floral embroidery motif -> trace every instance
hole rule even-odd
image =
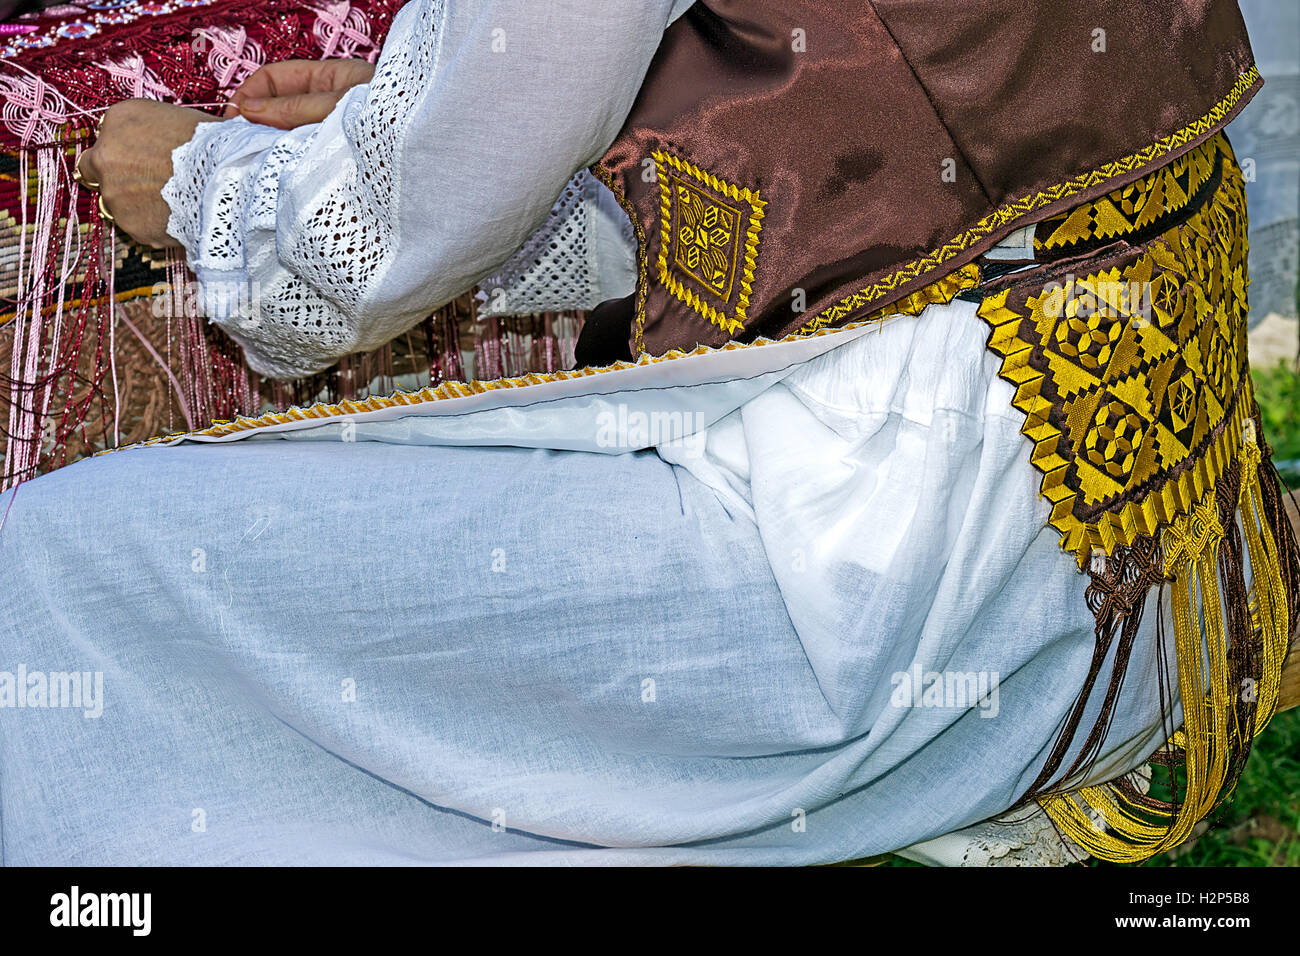
[[[653,152],[661,195],[661,226],[658,280],[670,293],[731,335],[743,331],[755,270],[765,202],[757,190],[737,187],[663,151]]]
[[[315,8],[318,15],[312,31],[322,50],[321,58],[340,57],[358,57],[362,50],[368,51],[366,59],[373,63],[378,56],[378,48],[370,37],[368,21],[363,11],[352,8],[350,0],[339,0],[339,2],[326,2],[323,6]]]

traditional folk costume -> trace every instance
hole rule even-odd
[[[284,132],[236,120],[205,124],[177,151],[165,195],[209,314],[266,376],[303,375],[387,340],[478,283],[486,316],[590,308],[574,370],[439,387],[239,419],[63,467],[2,497],[0,659],[47,671],[103,672],[102,714],[31,705],[0,708],[0,833],[6,863],[824,863],[898,850],[941,862],[963,854],[951,834],[1007,813],[1105,859],[1136,860],[1178,843],[1228,789],[1274,707],[1300,571],[1261,431],[1246,364],[1246,215],[1241,173],[1221,129],[1260,85],[1235,3],[1183,0],[1157,22],[1130,4],[639,0],[595,18],[585,3],[413,0],[397,14],[370,84],[352,89],[325,122]]]

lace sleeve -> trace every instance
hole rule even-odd
[[[478,299],[482,315],[521,315],[572,309],[588,310],[609,299],[622,298],[635,292],[635,258],[636,244],[633,226],[611,191],[584,168],[569,182],[544,223],[500,270],[482,280]]]
[[[325,121],[285,133],[239,119],[200,124],[193,138],[173,153],[173,175],[163,193],[172,211],[168,231],[184,245],[205,312],[244,346],[250,365],[267,376],[288,377],[319,371],[349,352],[377,347],[497,270],[523,311],[590,306],[593,296],[630,286],[630,253],[603,187],[573,174],[598,159],[621,127],[666,25],[689,5],[689,0],[618,0],[595,17],[585,0],[472,0],[411,0],[396,17],[370,83],[351,89]],[[554,249],[575,256],[569,263],[538,254],[561,233],[570,241]]]

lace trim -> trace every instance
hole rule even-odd
[[[400,194],[397,148],[415,115],[415,101],[427,87],[434,71],[444,7],[443,0],[428,0],[410,13],[408,23],[414,25],[414,42],[388,43],[387,55],[381,57],[364,98],[348,107],[343,117],[343,128],[354,149],[354,160],[350,162],[342,180],[306,218],[306,224],[285,252],[286,261],[302,278],[328,298],[348,310],[355,310],[375,277],[394,252],[395,241],[392,211],[394,197]],[[339,268],[342,261],[350,264],[348,269]]]
[[[1072,841],[1062,835],[1047,814],[1036,806],[1015,810],[996,818],[899,850],[897,855],[931,865],[962,867],[990,867],[1063,866],[1087,860],[1089,854]]]
[[[587,169],[582,169],[570,180],[553,206],[546,221],[498,271],[481,282],[477,299],[481,316],[526,315],[574,308],[590,309],[604,299],[599,279],[593,225],[598,200],[592,192],[598,185]]]
[[[272,148],[255,176],[247,212],[248,225],[251,229],[275,232],[277,224],[277,203],[280,177],[284,170],[293,166],[307,149],[307,141],[296,142],[280,138]]]
[[[203,231],[202,223],[204,187],[220,164],[222,149],[228,137],[219,123],[200,123],[190,140],[176,147],[171,154],[173,173],[160,192],[170,209],[166,231],[185,247],[190,268],[195,267]]]
[[[321,371],[337,362],[340,356],[356,351],[357,333],[354,323],[302,279],[280,268],[271,268],[264,298],[250,311],[220,323],[244,347],[248,364],[260,374],[279,379],[296,378]]]
[[[241,164],[220,166],[213,174],[204,192],[211,197],[210,213],[205,231],[199,238],[198,267],[205,270],[239,270],[244,266],[244,212],[253,183]]]
[[[414,98],[432,77],[443,8],[443,0],[427,0],[404,10],[371,82],[349,93],[341,123],[355,150],[315,208],[299,218],[299,227],[277,250],[259,252],[260,261],[247,270],[245,236],[252,231],[275,234],[281,177],[294,168],[310,144],[311,128],[278,134],[256,167],[232,159],[238,148],[231,139],[248,131],[221,123],[201,124],[191,141],[173,150],[173,175],[162,192],[171,209],[167,231],[183,244],[201,287],[219,282],[251,287],[244,295],[256,294],[257,316],[247,310],[208,312],[245,346],[250,366],[273,378],[314,373],[364,344],[355,317],[381,268],[396,247],[392,209],[398,192],[396,159],[404,131],[414,117]],[[391,310],[365,328],[367,340],[383,341],[420,318],[420,314]],[[204,304],[221,309],[227,305],[219,291],[200,290]]]

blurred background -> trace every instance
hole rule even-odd
[[[1265,79],[1264,87],[1227,130],[1248,177],[1250,228],[1250,353],[1257,380],[1270,405],[1265,410],[1277,463],[1294,488],[1300,476],[1300,429],[1297,420],[1297,357],[1300,352],[1300,324],[1297,320],[1298,278],[1298,246],[1300,242],[1300,0],[1240,0],[1258,65]]]

